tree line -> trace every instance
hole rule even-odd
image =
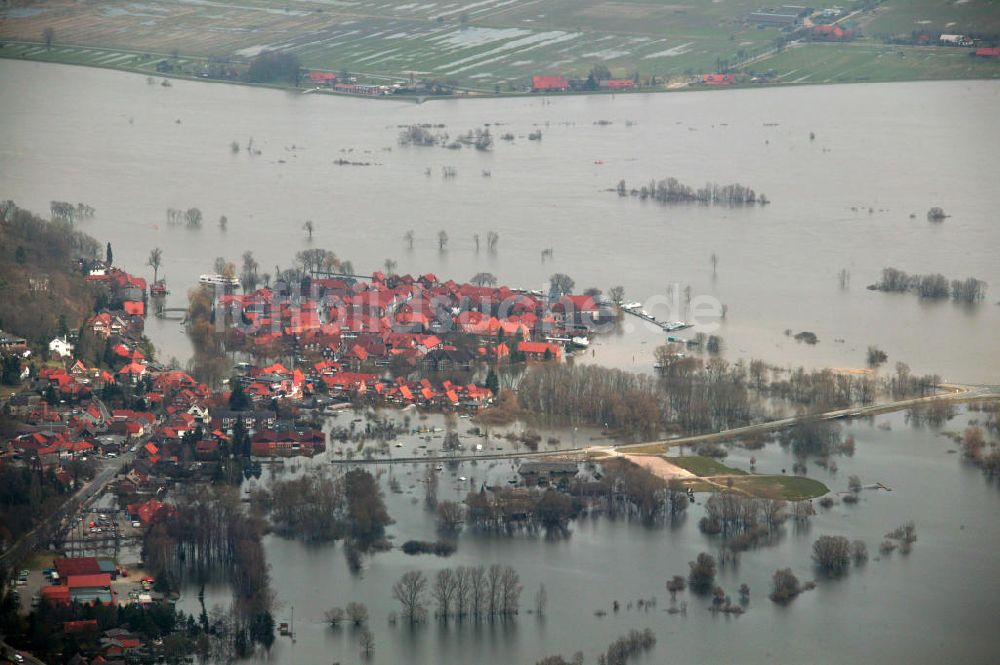
[[[961,280],[956,279],[949,281],[943,274],[917,274],[911,275],[899,269],[889,267],[883,269],[881,279],[876,283],[867,287],[871,290],[890,292],[911,292],[928,299],[943,299],[950,298],[957,302],[973,304],[984,300],[987,285],[984,281],[971,277]]]
[[[751,188],[737,183],[722,185],[710,182],[703,187],[696,189],[680,182],[673,176],[659,181],[650,180],[647,184],[637,187],[629,188],[624,179],[620,180],[615,190],[620,197],[631,196],[644,200],[650,199],[664,205],[687,203],[697,203],[707,205],[737,206],[750,205],[767,205],[769,201],[765,194],[758,194]]]
[[[400,603],[401,618],[411,624],[421,623],[427,619],[432,608],[434,617],[442,621],[455,620],[492,621],[508,619],[517,615],[522,591],[519,575],[512,566],[498,564],[463,567],[440,569],[431,579],[420,570],[408,571],[392,586],[392,597]]]

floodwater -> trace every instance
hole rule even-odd
[[[605,517],[586,517],[572,523],[569,538],[552,540],[542,535],[505,537],[462,532],[454,556],[407,556],[397,547],[409,539],[436,540],[434,515],[423,507],[423,464],[363,467],[380,474],[390,514],[397,522],[388,531],[398,549],[366,558],[361,576],[349,573],[341,544],[314,546],[270,536],[264,540],[280,607],[277,620],[288,621],[294,611],[296,641],[279,637],[268,661],[283,664],[361,662],[357,633],[348,626],[333,630],[322,622],[325,610],[354,601],[368,605],[376,645],[372,663],[429,665],[532,664],[546,654],[584,652],[590,664],[612,640],[634,628],[652,628],[658,636],[657,648],[636,663],[753,663],[994,662],[998,645],[994,623],[999,604],[993,583],[1000,575],[1000,559],[992,555],[1000,540],[1000,528],[993,516],[1000,488],[951,452],[955,444],[931,430],[909,426],[903,412],[854,423],[843,431],[857,438],[854,457],[838,457],[836,474],[810,464],[809,473],[840,493],[846,493],[849,475],[857,474],[868,487],[880,482],[892,490],[865,489],[857,506],[838,502],[830,509],[819,508],[807,529],[788,523],[778,544],[744,553],[737,568],[723,568],[716,580],[734,599],[742,582],[752,587],[748,611],[737,618],[711,614],[709,600],[682,592],[677,603],[687,602],[687,614],[670,614],[665,582],[671,575],[687,575],[688,564],[701,550],[715,553],[719,542],[698,531],[704,494],[678,524],[653,527]],[[400,610],[391,596],[391,584],[408,570],[419,568],[429,575],[444,567],[494,563],[514,565],[524,586],[521,614],[514,621],[492,624],[430,622],[413,630],[405,624],[389,625],[389,614]],[[813,540],[827,534],[865,540],[872,560],[837,581],[818,577],[810,561]],[[479,461],[441,470],[438,499],[457,498],[483,483],[503,483],[517,475],[511,463]],[[817,579],[818,586],[783,608],[767,599],[774,570],[789,566],[802,581]],[[758,451],[733,450],[727,463],[746,470],[753,454],[760,473],[779,473],[793,464],[792,456],[773,443]],[[910,555],[895,553],[880,559],[877,548],[887,532],[909,520],[916,522],[918,539]],[[260,483],[314,469],[329,473],[329,452],[310,460],[289,461],[282,467],[266,464]],[[543,619],[527,612],[542,582],[550,599]],[[223,586],[206,590],[206,605],[228,605],[230,595]],[[185,611],[200,611],[193,586],[179,604]],[[945,430],[961,430],[974,414],[960,415],[945,425]],[[638,610],[635,601],[656,597],[656,607]],[[400,482],[402,495],[388,490],[390,473]],[[617,615],[612,609],[612,600],[622,603]]]
[[[627,299],[641,301],[661,320],[687,318],[685,312],[654,304],[673,285],[727,305],[725,321],[700,316],[700,323],[718,326],[728,358],[759,357],[780,365],[855,367],[863,365],[867,346],[874,343],[918,373],[935,372],[954,382],[993,383],[1000,372],[1000,262],[996,262],[1000,134],[994,130],[1000,83],[987,81],[826,86],[674,94],[436,101],[423,104],[310,95],[228,85],[176,81],[168,88],[137,75],[95,69],[0,60],[0,195],[44,214],[52,199],[87,202],[98,212],[79,226],[114,247],[117,262],[151,278],[145,263],[150,248],[161,246],[172,308],[186,305],[186,291],[219,255],[236,262],[251,249],[264,272],[292,265],[295,253],[311,246],[330,249],[362,271],[380,270],[388,257],[398,262],[398,270],[466,280],[479,271],[493,272],[503,284],[540,289],[553,272],[567,273],[583,288],[625,286]],[[670,176],[689,184],[742,182],[767,195],[773,204],[757,208],[663,207],[607,192],[623,177],[630,186]],[[986,302],[972,307],[865,290],[886,266],[955,278],[973,276],[991,283]],[[492,152],[397,146],[398,125],[441,122],[452,137],[490,122],[493,134],[513,133],[514,143],[498,140]],[[653,350],[665,337],[629,317],[628,333],[599,340],[589,358],[605,364],[650,371]],[[164,358],[186,359],[190,352],[177,321],[149,321],[149,332]],[[200,231],[166,226],[166,208],[200,207],[206,220]],[[497,253],[475,252],[473,235],[501,234]],[[813,331],[820,340],[815,347],[795,342],[786,332]],[[937,225],[925,220],[931,206],[942,206],[951,217]],[[245,147],[251,138],[260,155],[230,151],[233,139]],[[840,290],[837,274],[850,270],[850,289]],[[449,234],[447,251],[438,251],[437,231]],[[311,244],[302,228],[307,219],[317,227]],[[411,251],[402,238],[408,228],[417,236]],[[367,166],[336,166],[336,159],[371,163]],[[223,214],[230,219],[224,233],[214,222]],[[458,170],[454,179],[441,176],[444,165]],[[543,140],[526,140],[538,128]]]
[[[648,302],[675,283],[728,305],[728,317],[719,324],[727,358],[758,357],[783,365],[859,367],[870,343],[919,372],[935,372],[954,382],[994,383],[1000,370],[998,229],[1000,136],[994,125],[1000,82],[904,83],[654,95],[385,103],[180,81],[167,88],[128,73],[0,60],[0,195],[45,214],[52,199],[88,202],[99,214],[79,227],[114,246],[115,259],[131,270],[152,276],[144,261],[152,246],[162,247],[171,307],[184,306],[186,289],[222,255],[234,261],[251,249],[264,270],[290,265],[296,252],[311,246],[331,249],[363,271],[377,270],[390,257],[401,270],[464,279],[485,270],[514,287],[541,288],[550,273],[568,273],[580,287],[624,285],[627,299]],[[855,457],[838,459],[837,475],[812,466],[809,472],[841,492],[851,473],[893,489],[863,491],[861,504],[820,510],[807,532],[789,527],[778,545],[746,553],[738,569],[724,569],[717,580],[732,596],[743,581],[753,589],[749,611],[737,619],[713,616],[704,601],[685,595],[687,615],[669,615],[664,581],[717,543],[698,532],[699,505],[678,526],[653,528],[602,518],[577,521],[566,540],[463,534],[452,558],[411,558],[396,550],[366,559],[362,576],[350,575],[340,545],[310,546],[269,536],[266,545],[283,622],[295,607],[296,642],[279,638],[270,657],[275,664],[358,662],[360,645],[350,628],[333,631],[321,623],[324,610],[355,600],[369,605],[376,642],[373,664],[533,663],[546,654],[584,651],[590,663],[608,643],[631,628],[651,627],[660,639],[654,651],[635,662],[989,663],[996,660],[1000,530],[994,517],[998,489],[951,453],[951,442],[894,414],[849,426],[858,441]],[[525,609],[542,581],[550,595],[547,614],[491,625],[388,626],[391,583],[406,569],[496,563],[512,564],[522,576]],[[885,532],[914,519],[919,538],[912,553],[871,562],[838,581],[824,581],[784,609],[765,599],[772,571],[789,565],[803,580],[812,578],[810,544],[821,533],[864,539],[874,557]],[[621,177],[634,184],[671,175],[689,184],[743,182],[774,201],[765,208],[659,207],[609,193]],[[973,307],[866,291],[885,266],[989,281],[986,303]],[[444,123],[453,136],[489,122],[495,135],[512,131],[515,143],[499,141],[492,152],[399,147],[396,126],[418,122]],[[420,464],[393,467],[405,493],[387,493],[394,542],[435,538],[433,518],[421,505]],[[595,343],[593,362],[650,370],[653,349],[664,337],[628,321],[633,329]],[[444,470],[441,496],[460,496],[477,481],[513,477],[508,463],[482,461]],[[188,357],[187,344],[178,323],[150,320],[146,329],[164,356]],[[201,230],[167,227],[165,209],[195,206],[206,214]],[[775,444],[755,453],[761,473],[791,468],[792,459]],[[498,252],[475,251],[472,234],[500,233]],[[819,345],[796,344],[784,330],[816,332]],[[952,216],[940,225],[925,221],[930,206],[941,206]],[[645,613],[626,604],[656,595],[658,606]],[[230,151],[231,140],[245,146],[251,136],[261,155]],[[851,271],[850,289],[840,290],[836,275],[843,267]],[[300,466],[330,468],[330,452]],[[745,469],[750,454],[734,450],[730,462]],[[438,251],[436,235],[443,228],[451,237],[446,251]],[[228,591],[215,588],[208,602],[228,603]],[[311,245],[301,227],[307,218],[317,225]],[[651,310],[664,320],[684,317],[661,307]],[[401,237],[408,228],[417,236],[412,252]],[[222,214],[231,220],[225,233],[213,223]],[[457,178],[442,178],[442,166],[455,166]],[[526,134],[540,127],[543,141],[527,141]],[[197,599],[187,593],[181,607],[192,611]],[[338,158],[372,165],[337,166]],[[965,415],[945,427],[963,428]],[[708,257],[719,257],[714,277]]]

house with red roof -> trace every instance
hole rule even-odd
[[[814,25],[810,31],[810,35],[814,40],[831,41],[845,41],[849,39],[853,36],[851,32],[846,30],[839,25],[833,24]]]
[[[536,75],[532,77],[532,92],[563,92],[569,89],[569,83],[565,77],[556,75]]]
[[[607,79],[605,80],[599,80],[598,85],[599,89],[606,90],[627,90],[635,88],[635,81],[631,79]]]
[[[337,74],[332,72],[310,71],[308,75],[308,79],[312,83],[320,85],[333,85],[337,79]]]
[[[736,83],[736,76],[733,74],[705,74],[702,78],[702,82],[704,85],[715,86],[728,86]]]
[[[536,361],[557,360],[561,359],[562,349],[560,345],[548,342],[537,342],[523,341],[518,344],[518,350],[522,352],[527,359]]]

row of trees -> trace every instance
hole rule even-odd
[[[765,195],[756,193],[753,189],[737,183],[722,185],[715,183],[707,183],[704,187],[695,189],[680,182],[675,178],[671,177],[658,181],[649,180],[649,183],[638,188],[629,189],[624,179],[620,180],[616,188],[619,197],[630,195],[642,200],[651,199],[661,204],[696,203],[711,205],[738,206],[759,204],[764,205],[770,202]]]
[[[184,223],[189,228],[193,229],[200,228],[203,218],[203,214],[199,208],[193,207],[184,210],[170,207],[166,211],[166,217],[168,226],[175,226]]]
[[[433,602],[434,616],[442,621],[471,619],[477,621],[491,621],[513,617],[518,613],[522,588],[518,573],[510,566],[493,564],[488,567],[482,566],[447,568],[438,571],[431,581],[421,570],[407,571],[392,587],[392,597],[400,603],[402,618],[412,625],[425,621],[430,613],[429,602]]]
[[[883,269],[880,281],[870,286],[869,289],[890,292],[912,292],[918,294],[921,298],[936,299],[950,298],[957,302],[973,304],[984,300],[987,285],[984,281],[971,277],[961,280],[949,280],[942,274],[919,274],[911,275],[901,270],[889,267]]]
[[[85,219],[93,217],[96,211],[92,206],[82,203],[73,204],[65,201],[57,201],[53,200],[50,204],[50,212],[52,220],[63,221],[72,224],[78,219]]]
[[[539,529],[555,532],[565,531],[568,522],[579,514],[582,504],[563,493],[551,489],[544,492],[533,492],[522,489],[503,488],[488,493],[484,491],[469,493],[466,499],[465,521],[473,528],[486,532],[511,534],[518,530],[533,532]],[[442,526],[446,525],[451,517],[438,513]]]
[[[657,640],[654,632],[647,628],[641,631],[633,629],[610,644],[604,653],[599,654],[597,661],[598,665],[624,665],[630,660],[653,648]],[[536,665],[584,665],[584,657],[582,652],[577,652],[568,660],[561,655],[549,656],[537,661]]]

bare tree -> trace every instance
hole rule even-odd
[[[367,622],[369,617],[369,613],[367,608],[364,604],[355,602],[352,601],[345,606],[345,613],[349,621],[355,626],[359,626]]]
[[[441,501],[437,506],[438,528],[447,533],[454,533],[459,531],[464,520],[465,514],[464,506],[458,502],[450,501]]]
[[[551,289],[558,296],[571,294],[575,285],[575,281],[567,275],[560,273],[555,273],[549,277]]]
[[[311,220],[307,220],[303,225],[303,229],[307,232],[309,240],[312,240],[314,228],[314,224]]]
[[[446,231],[442,230],[438,232],[438,236],[439,250],[443,252],[446,248],[448,243],[448,235]]]
[[[548,599],[547,591],[543,582],[539,587],[539,588],[534,597],[535,607],[535,611],[538,616],[544,616]]]
[[[456,575],[449,567],[438,571],[435,577],[431,592],[437,607],[437,616],[445,620],[450,617],[453,611],[452,603],[456,592]]]
[[[228,219],[226,215],[221,215],[218,221],[218,225],[221,231],[226,231],[228,224]]]
[[[197,207],[193,207],[186,210],[184,214],[188,228],[200,228],[203,217],[202,212]]]
[[[509,566],[502,566],[499,588],[499,609],[498,614],[504,616],[511,616],[518,613],[520,595],[523,588],[520,582],[519,575],[513,567]]]
[[[714,252],[711,254],[710,261],[713,272],[713,277],[717,272],[717,266],[718,260],[717,256]]]
[[[495,286],[499,280],[491,273],[485,272],[480,272],[473,276],[470,281],[479,286]]]
[[[51,49],[52,45],[54,41],[55,33],[54,29],[51,27],[44,27],[42,34],[43,39],[46,49]]]
[[[408,571],[393,585],[392,592],[394,598],[401,603],[403,615],[411,624],[419,623],[426,614],[425,599],[425,594],[428,582],[423,573],[419,571]]]
[[[324,615],[325,619],[331,626],[336,627],[344,620],[345,616],[344,610],[338,607],[333,607],[325,612]]]
[[[846,537],[825,535],[818,538],[813,544],[813,559],[821,570],[831,576],[838,576],[842,574],[848,569],[851,559],[851,543]]]
[[[477,619],[483,615],[487,608],[486,598],[488,589],[486,571],[485,567],[480,565],[469,569],[469,599],[470,611]]]
[[[457,618],[461,619],[467,614],[470,598],[470,593],[471,569],[464,566],[459,566],[455,571],[454,614]]]
[[[414,242],[414,230],[408,230],[404,235],[404,240],[406,240],[408,244],[408,248],[412,250]]]
[[[438,479],[437,474],[431,465],[427,465],[424,476],[425,501],[425,505],[428,509],[433,510],[437,507],[437,501]]]
[[[624,300],[625,294],[625,290],[623,286],[613,286],[609,291],[609,295],[612,301],[617,304],[622,304]]]
[[[492,230],[487,233],[487,246],[489,251],[494,252],[496,251],[499,239],[499,234]]]
[[[373,632],[369,629],[365,628],[359,635],[359,642],[362,648],[362,652],[366,657],[370,657],[374,650],[375,642]]]
[[[162,262],[162,249],[158,247],[151,249],[147,262],[148,265],[154,269],[154,283],[158,281],[158,270]]]
[[[475,245],[476,252],[479,252],[480,248],[480,237],[478,233],[475,233],[473,237]]]
[[[395,260],[387,258],[384,263],[385,271],[386,275],[394,274],[398,264]]]
[[[778,569],[774,574],[772,580],[772,592],[770,595],[771,600],[780,604],[786,604],[795,598],[801,591],[801,587],[798,579],[792,572],[790,568]]]

